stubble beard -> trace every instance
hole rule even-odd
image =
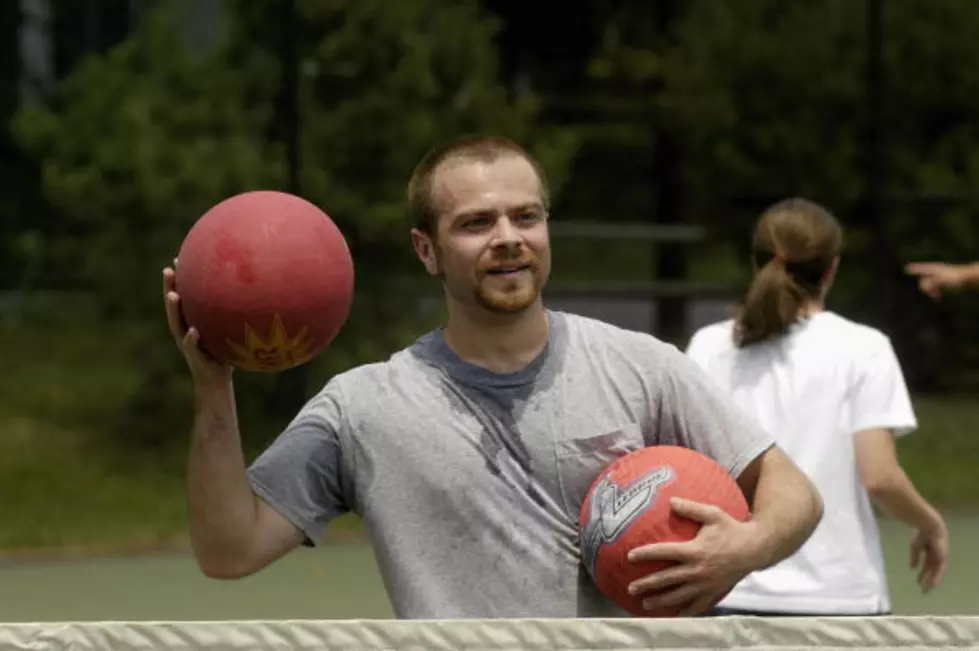
[[[540,295],[542,283],[539,267],[535,265],[525,272],[530,277],[500,283],[491,277],[483,277],[473,291],[473,296],[477,305],[492,313],[504,315],[510,315],[519,314],[534,305]],[[487,283],[503,284],[501,288],[490,288]],[[517,285],[512,287],[507,285]]]
[[[439,266],[438,274],[449,295],[465,304],[467,295],[471,302],[491,313],[501,315],[516,315],[533,306],[539,298],[544,283],[540,262],[532,258],[529,269],[525,273],[529,274],[529,278],[523,278],[507,281],[502,289],[491,289],[488,283],[499,283],[491,275],[484,275],[478,279],[475,286],[470,290],[450,282],[446,273],[443,259],[440,251],[436,248],[436,256]],[[516,288],[505,287],[506,284],[517,284]]]

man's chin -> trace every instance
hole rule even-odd
[[[477,293],[476,300],[479,305],[490,312],[502,315],[514,315],[525,311],[535,305],[540,293],[536,291],[523,291],[504,294],[492,292],[483,292]]]

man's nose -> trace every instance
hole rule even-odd
[[[519,247],[522,242],[522,238],[518,229],[513,223],[509,217],[502,216],[495,222],[492,243],[494,247],[504,248]]]

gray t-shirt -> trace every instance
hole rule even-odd
[[[578,515],[586,491],[597,474],[619,456],[645,446],[668,444],[693,448],[715,459],[736,476],[774,440],[727,400],[704,373],[674,347],[646,334],[624,330],[589,318],[549,310],[550,343],[526,369],[501,375],[462,361],[446,344],[437,329],[385,361],[359,367],[334,377],[248,470],[254,492],[304,532],[310,545],[321,543],[327,523],[344,512],[354,512],[363,520],[396,615],[401,618],[590,617],[625,616],[595,589],[580,562]]]

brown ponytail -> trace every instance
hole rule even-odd
[[[735,320],[734,336],[736,345],[741,348],[784,335],[800,317],[807,302],[821,298],[826,277],[842,246],[842,230],[835,218],[822,207],[804,199],[794,198],[777,203],[766,210],[758,220],[752,243],[754,275]]]

